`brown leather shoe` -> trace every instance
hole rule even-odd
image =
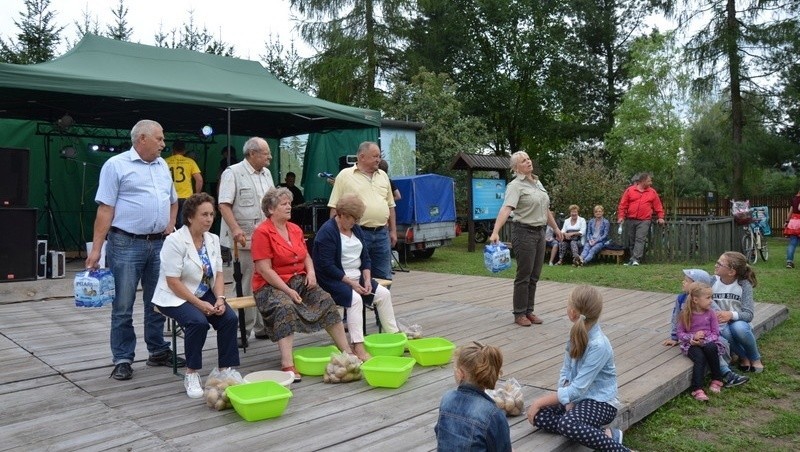
[[[520,316],[516,316],[515,321],[516,324],[520,326],[526,327],[530,327],[532,324],[528,317],[524,315],[518,315]]]
[[[533,324],[542,324],[543,322],[539,317],[534,314],[526,314],[526,316],[527,320]]]

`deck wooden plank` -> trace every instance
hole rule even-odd
[[[247,448],[276,449],[291,443],[294,450],[435,450],[434,426],[442,393],[454,387],[452,364],[432,367],[416,366],[408,383],[396,390],[371,388],[363,381],[337,385],[322,384],[321,377],[305,377],[302,383],[292,385],[294,396],[282,418],[253,423],[244,422],[234,411],[216,412],[185,396],[182,380],[165,367],[151,368],[144,365],[147,353],[142,336],[141,298],[135,304],[134,323],[139,338],[133,380],[121,382],[107,378],[111,370],[108,343],[110,309],[79,309],[70,300],[71,285],[59,280],[45,291],[31,284],[17,286],[25,293],[14,293],[13,302],[0,302],[0,355],[5,367],[0,379],[0,404],[29,407],[0,413],[0,436],[11,439],[0,450],[63,448],[87,450],[110,448],[141,450],[179,450]],[[570,324],[565,317],[566,299],[575,285],[541,281],[537,289],[536,312],[545,322],[527,329],[515,326],[511,312],[513,285],[509,279],[412,272],[395,274],[392,292],[398,320],[421,325],[425,336],[442,336],[461,346],[475,339],[501,347],[505,356],[504,377],[519,380],[527,405],[537,396],[555,388]],[[661,342],[669,333],[669,318],[676,295],[600,287],[606,304],[600,321],[615,350],[622,407],[614,424],[627,428],[688,387],[691,364],[676,348],[662,347]],[[574,445],[559,436],[537,431],[521,416],[509,419],[515,450],[574,450]],[[241,353],[241,373],[278,368],[281,362],[275,343],[252,339],[246,353]],[[784,306],[757,303],[754,327],[758,335],[778,325],[788,314]],[[296,336],[295,347],[328,344],[332,342],[325,332]],[[204,376],[216,362],[216,345],[212,330],[204,347]],[[354,418],[368,420],[360,423],[347,422]],[[371,318],[369,332],[377,331]],[[38,300],[46,292],[51,299]]]

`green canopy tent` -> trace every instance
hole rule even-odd
[[[341,105],[315,98],[283,84],[257,62],[179,49],[167,49],[87,35],[71,51],[52,61],[34,65],[0,64],[0,117],[54,122],[68,113],[76,123],[111,128],[130,128],[138,119],[151,118],[158,120],[167,132],[196,132],[206,123],[223,132],[228,125],[228,110],[231,114],[230,130],[233,135],[259,135],[274,138],[335,129],[348,129],[380,126],[380,112]]]
[[[126,141],[126,131],[141,118],[153,119],[161,123],[168,136],[197,136],[201,126],[211,125],[217,134],[229,135],[215,142],[215,153],[230,140],[239,150],[245,137],[256,135],[270,138],[273,155],[278,155],[275,139],[305,133],[324,133],[345,129],[354,130],[354,138],[346,151],[353,150],[366,136],[377,140],[380,112],[341,105],[318,99],[284,85],[257,62],[179,49],[161,48],[86,35],[71,51],[53,61],[32,65],[0,64],[0,118],[6,118],[0,129],[0,148],[30,148],[30,206],[44,208],[52,219],[53,213],[77,239],[63,242],[79,243],[90,235],[95,209],[93,197],[100,166],[111,154],[86,151],[87,141]],[[58,159],[58,150],[65,146],[75,146],[78,162]],[[217,177],[218,153],[207,169],[213,179]],[[277,161],[272,161],[273,175],[277,177]],[[307,152],[306,159],[315,159],[313,152]],[[40,184],[43,173],[46,184]],[[38,229],[43,232],[41,219]]]

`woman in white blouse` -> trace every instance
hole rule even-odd
[[[580,255],[585,239],[587,224],[585,219],[579,216],[579,207],[576,205],[569,205],[570,217],[565,220],[561,230],[564,238],[559,245],[559,259],[556,265],[562,265],[568,245],[570,248],[574,263],[579,263]]]
[[[215,216],[215,199],[206,193],[196,193],[186,200],[183,207],[183,226],[165,239],[160,255],[160,273],[153,300],[163,314],[176,320],[184,331],[184,343],[187,365],[184,383],[187,395],[191,398],[199,398],[203,396],[202,384],[197,371],[202,368],[202,352],[209,328],[213,326],[217,331],[218,367],[222,370],[240,365],[237,342],[237,316],[227,304],[224,294],[224,279],[219,237],[209,232]]]

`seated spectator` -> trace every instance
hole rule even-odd
[[[267,218],[253,232],[251,252],[255,267],[253,278],[253,291],[257,307],[263,317],[269,339],[277,343],[280,353],[282,370],[293,372],[295,382],[301,381],[302,375],[295,369],[292,352],[295,332],[312,333],[324,328],[341,351],[352,354],[344,329],[341,317],[330,295],[318,286],[313,262],[307,250],[303,233],[300,227],[290,222],[292,194],[286,187],[268,189],[261,202],[262,209]]]
[[[551,226],[547,225],[545,235],[546,247],[550,247],[550,255],[548,261],[549,266],[553,266],[555,264],[558,253],[559,247],[559,242],[555,239],[554,235],[554,231]]]
[[[296,185],[296,174],[293,172],[287,172],[285,178],[285,182],[277,186],[287,188],[291,191],[293,196],[292,205],[293,207],[306,203],[302,192]]]
[[[610,222],[603,217],[604,213],[604,209],[602,205],[596,205],[594,208],[594,218],[588,222],[586,242],[582,252],[575,264],[581,266],[590,262],[605,246],[609,242]]]
[[[345,308],[348,329],[354,352],[359,359],[365,361],[370,358],[364,347],[363,324],[363,298],[369,297],[376,307],[382,325],[389,334],[399,332],[396,322],[389,290],[377,283],[371,276],[369,253],[364,245],[365,240],[358,222],[367,207],[355,194],[346,194],[336,203],[336,215],[325,223],[319,230],[315,237],[313,249],[313,260],[320,287],[332,296],[336,304]]]
[[[569,205],[570,217],[565,220],[561,230],[564,238],[559,245],[559,259],[556,265],[562,265],[568,247],[570,248],[574,263],[579,262],[581,249],[584,243],[587,225],[585,219],[579,216],[579,207],[576,205]]]
[[[220,370],[239,365],[239,357],[236,338],[238,321],[235,313],[226,302],[219,237],[209,232],[215,217],[215,199],[206,193],[196,193],[187,198],[183,207],[183,227],[166,237],[160,255],[160,267],[159,278],[152,301],[164,315],[176,320],[183,329],[186,360],[186,371],[184,383],[188,398],[199,398],[204,395],[198,370],[202,368],[202,354],[208,331],[212,325],[217,332],[218,364]]]

